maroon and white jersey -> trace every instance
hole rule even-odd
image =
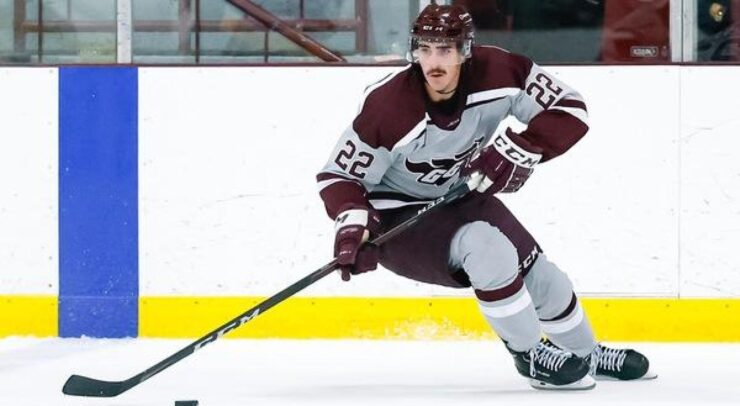
[[[457,90],[451,99],[440,103],[432,103],[426,94],[423,75],[418,64],[412,64],[367,88],[357,116],[341,136],[328,161],[317,177],[320,194],[331,217],[351,208],[373,207],[380,210],[425,203],[445,194],[459,177],[460,169],[478,149],[486,145],[501,121],[511,115],[529,126],[520,136],[543,150],[543,162],[564,153],[588,131],[586,107],[581,95],[525,57],[494,47],[474,47],[472,56],[463,66]]]

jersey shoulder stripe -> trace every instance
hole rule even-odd
[[[367,88],[359,112],[352,124],[352,128],[362,141],[374,148],[384,148],[390,151],[400,143],[404,145],[422,135],[427,120],[423,94],[423,86],[414,65],[409,65],[404,69],[383,79]]]
[[[472,65],[472,85],[470,90],[470,94],[481,93],[498,89],[523,89],[533,65],[533,62],[527,57],[509,52],[501,48],[488,46],[473,46]]]
[[[523,90],[516,87],[508,87],[504,88],[501,88],[481,91],[467,95],[466,108],[470,108],[495,101],[508,97],[513,97],[519,94]]]
[[[362,100],[359,106],[358,112],[361,112],[369,95],[374,91],[393,79],[396,76],[411,68],[411,65],[409,64],[401,70],[394,72],[390,73],[379,80],[367,86],[364,90]]]

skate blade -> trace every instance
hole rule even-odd
[[[598,374],[594,376],[596,381],[633,381],[648,380],[652,380],[657,379],[658,375],[650,369],[642,376],[642,377],[630,380],[621,380],[617,378],[611,376]]]
[[[539,390],[563,390],[568,391],[589,390],[593,389],[596,385],[595,380],[591,376],[587,375],[585,377],[575,382],[569,384],[561,385],[556,385],[530,378],[529,382],[532,387]]]

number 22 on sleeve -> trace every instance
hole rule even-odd
[[[363,180],[367,173],[360,170],[367,169],[372,163],[374,159],[373,155],[364,151],[357,153],[357,147],[352,141],[348,140],[343,148],[339,152],[334,161],[341,169],[346,171],[349,166],[349,174]]]

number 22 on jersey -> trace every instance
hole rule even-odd
[[[353,142],[348,140],[337,156],[334,161],[341,169],[346,171],[351,175],[363,180],[367,173],[361,170],[366,169],[372,164],[374,159],[373,155],[367,152],[361,151],[356,154],[357,150],[356,146]],[[346,170],[349,166],[349,171]]]

